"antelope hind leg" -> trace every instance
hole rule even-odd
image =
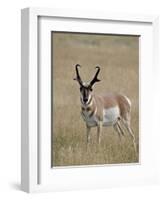
[[[121,132],[117,123],[113,125],[114,130],[117,132],[120,140],[121,142]]]
[[[128,131],[129,131],[130,135],[132,138],[133,143],[136,155],[137,155],[137,150],[135,138],[134,134],[131,128],[129,127],[127,127]]]
[[[121,134],[124,136],[125,135],[122,127],[119,120],[118,122],[117,120],[117,125],[120,130]]]
[[[123,124],[126,128],[128,132],[131,137],[133,142],[134,148],[134,149],[137,157],[137,150],[135,138],[134,133],[130,126],[127,122],[125,122],[122,120],[121,120]]]

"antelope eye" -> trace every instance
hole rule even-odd
[[[92,87],[89,87],[89,90],[92,91],[93,90]]]

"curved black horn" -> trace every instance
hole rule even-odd
[[[100,71],[100,67],[98,66],[94,67],[97,69],[96,73],[94,77],[90,83],[90,84],[92,87],[95,82],[99,82],[100,81],[97,77]]]
[[[76,73],[76,78],[73,79],[79,82],[78,83],[82,86],[83,85],[82,82],[81,78],[79,74],[78,67],[82,67],[78,64],[75,65]]]

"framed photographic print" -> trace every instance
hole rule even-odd
[[[96,13],[90,12],[68,11],[39,8],[27,8],[22,10],[22,148],[21,152],[22,174],[22,190],[28,192],[68,190],[73,189],[104,188],[118,186],[133,185],[154,184],[158,182],[158,136],[159,132],[155,118],[154,104],[157,94],[158,42],[158,16],[142,16],[110,14],[102,12]]]

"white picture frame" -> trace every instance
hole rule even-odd
[[[158,153],[159,149],[158,145],[159,143],[158,138],[159,132],[154,115],[155,111],[153,106],[157,96],[158,47],[158,16],[142,16],[123,14],[119,14],[99,12],[91,12],[59,10],[43,8],[27,8],[22,9],[21,24],[22,57],[21,61],[22,69],[21,75],[22,93],[22,116],[21,131],[22,135],[21,144],[21,184],[22,190],[27,192],[48,191],[53,191],[77,189],[108,188],[108,187],[132,185],[157,184],[159,180],[159,160]],[[51,99],[49,76],[51,77],[50,41],[50,32],[55,30],[59,31],[88,32],[99,33],[134,34],[142,36],[140,58],[140,99],[141,97],[140,106],[140,125],[143,132],[141,136],[140,155],[139,163],[134,165],[130,164],[102,166],[87,166],[74,168],[72,167],[53,169],[51,164],[50,110],[52,109],[48,106]]]

